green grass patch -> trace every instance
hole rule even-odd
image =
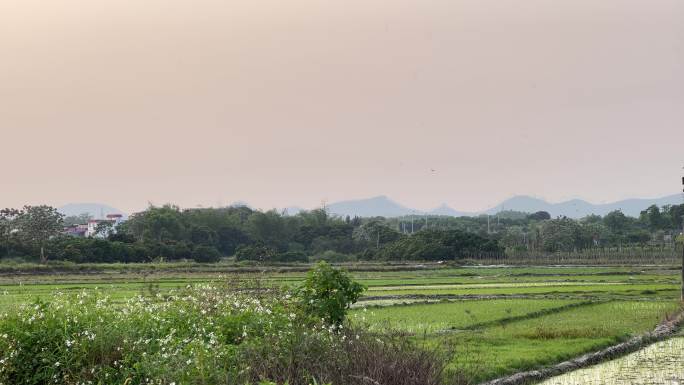
[[[468,328],[478,325],[523,316],[545,310],[560,308],[581,302],[574,300],[559,300],[555,299],[541,300],[500,299],[502,300],[466,300],[425,304],[366,309],[353,311],[350,319],[369,324],[371,329],[397,329],[412,333],[431,333]]]
[[[483,331],[458,333],[448,336],[457,348],[452,367],[469,372],[474,381],[482,381],[524,370],[530,370],[546,365],[550,365],[607,346],[653,329],[668,314],[677,311],[680,305],[675,302],[617,301],[576,308],[540,317],[488,328]]]

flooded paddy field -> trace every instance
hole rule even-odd
[[[545,380],[539,385],[630,385],[639,384],[662,385],[679,385],[684,384],[684,337],[678,337],[656,343],[636,352],[621,358]]]

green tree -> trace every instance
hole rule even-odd
[[[503,251],[497,240],[458,230],[424,229],[410,236],[402,238],[388,245],[381,250],[380,255],[383,259],[397,260],[450,260],[461,259],[470,254],[487,253],[498,253]]]
[[[569,251],[586,248],[591,246],[593,242],[593,236],[587,228],[583,228],[578,222],[569,218],[560,218],[547,221],[545,221],[541,229],[542,243],[542,248],[546,251]]]
[[[669,218],[663,216],[658,206],[656,205],[651,205],[645,210],[641,211],[639,221],[646,225],[651,231],[655,231],[669,227],[667,223]]]
[[[366,242],[367,244],[375,246],[378,248],[384,245],[398,240],[402,238],[402,234],[379,220],[374,219],[353,230],[353,238],[358,241]]]
[[[615,234],[621,234],[625,232],[630,225],[630,219],[623,214],[620,210],[616,210],[604,215],[603,222],[610,231]]]
[[[72,226],[82,224],[87,224],[90,219],[92,219],[92,216],[88,213],[84,213],[74,216],[68,216],[63,219],[64,225],[67,226]]]
[[[185,229],[180,210],[177,206],[169,205],[165,205],[161,207],[150,206],[146,211],[135,214],[129,218],[127,225],[127,230],[131,232],[137,239],[145,241],[153,240],[158,242],[162,242],[168,240],[178,240],[182,239]]]
[[[219,261],[221,257],[220,253],[215,247],[211,246],[203,245],[199,245],[194,249],[192,253],[192,257],[196,262],[203,263],[214,263]]]
[[[17,230],[17,225],[16,220],[22,213],[22,211],[16,209],[10,208],[7,208],[0,210],[0,236],[2,236],[5,243],[6,249],[6,256],[9,257],[11,248],[11,238],[13,231]]]
[[[334,268],[325,261],[321,261],[312,269],[308,273],[306,278],[296,291],[297,296],[303,309],[310,315],[322,319],[329,324],[334,325],[342,324],[351,305],[357,301],[365,289],[364,286],[352,280],[350,276],[344,271]]]
[[[551,215],[548,212],[544,211],[538,211],[534,213],[529,215],[528,218],[532,220],[542,221],[543,220],[547,220],[551,219]]]
[[[676,231],[682,230],[682,226],[684,218],[684,203],[679,205],[674,205],[668,206],[663,209],[663,215],[668,216],[670,225]]]
[[[47,261],[47,256],[45,253],[45,246],[49,239],[58,235],[63,231],[63,215],[57,211],[54,207],[43,205],[38,206],[24,206],[23,211],[17,219],[21,233],[21,236],[29,242],[37,246],[40,250],[40,259],[43,263]]]
[[[255,212],[249,217],[247,225],[248,232],[254,239],[278,250],[283,249],[291,239],[291,234],[294,229],[288,227],[287,221],[278,213],[274,210],[266,212]]]
[[[104,238],[107,238],[112,231],[114,227],[114,223],[111,221],[104,220],[99,222],[98,223],[95,228],[93,236]]]

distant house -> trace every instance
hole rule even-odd
[[[96,234],[97,228],[100,223],[107,222],[112,223],[112,231],[115,231],[115,228],[124,221],[123,215],[119,214],[109,214],[103,219],[91,219],[85,224],[81,224],[65,227],[64,232],[65,234],[78,237],[95,237],[104,238],[107,234]]]
[[[76,224],[78,225],[69,226],[64,228],[64,233],[67,235],[77,237],[85,237],[88,229],[88,225],[86,224]]]
[[[122,223],[124,221],[123,216],[122,214],[108,214],[106,217],[106,219],[114,222],[114,225],[115,227]]]

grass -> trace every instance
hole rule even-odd
[[[676,299],[676,293],[679,287],[675,284],[617,284],[607,285],[584,284],[578,285],[556,285],[550,284],[541,286],[537,285],[530,286],[523,284],[506,287],[495,285],[484,288],[480,287],[467,288],[459,287],[437,288],[428,288],[414,287],[401,290],[369,290],[366,295],[379,296],[404,295],[421,295],[425,296],[438,295],[563,295],[606,297],[629,297],[654,295],[649,293],[655,292],[661,294],[661,298]]]
[[[431,333],[469,328],[477,325],[489,323],[555,309],[560,309],[582,303],[575,300],[529,300],[504,299],[500,300],[472,300],[403,306],[399,306],[359,310],[352,313],[352,320],[359,322],[367,322],[373,328],[384,328],[397,329],[412,333]]]
[[[472,376],[476,380],[485,380],[524,370],[528,370],[562,361],[590,351],[599,349],[652,329],[668,314],[676,311],[680,305],[674,302],[644,302],[617,301],[574,308],[555,313],[502,325],[493,326],[479,331],[460,333],[451,337],[456,346],[464,346],[468,354],[455,355],[454,368],[477,369]]]

